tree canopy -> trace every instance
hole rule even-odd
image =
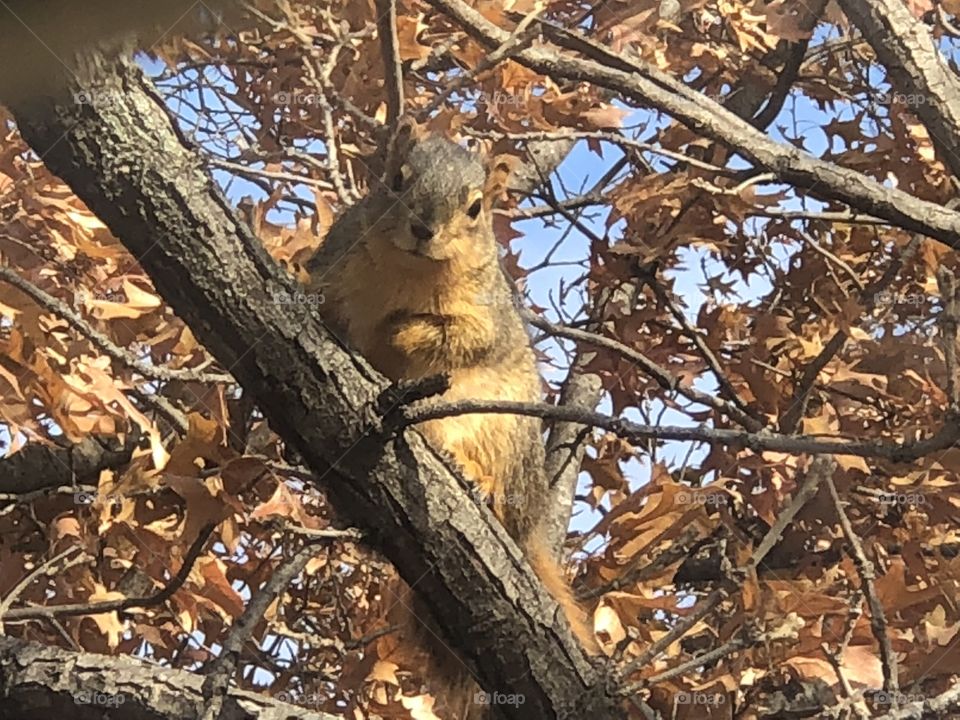
[[[546,1],[342,0],[158,5],[19,1],[0,11],[6,78],[0,79],[0,578],[0,717],[41,717],[58,707],[72,717],[202,717],[435,718],[428,684],[385,619],[396,572],[417,590],[497,711],[507,718],[949,718],[960,712],[960,610],[957,603],[960,496],[960,376],[957,368],[960,128],[956,2],[669,0]],[[414,431],[425,416],[320,324],[303,268],[335,217],[379,181],[376,156],[399,112],[504,164],[512,176],[493,225],[528,318],[545,376],[543,404],[440,408],[439,413],[493,410],[543,417],[556,545],[598,634],[604,657],[586,657],[515,547],[469,487]]]

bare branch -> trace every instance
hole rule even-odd
[[[607,64],[564,55],[546,46],[536,46],[519,51],[513,59],[534,70],[558,78],[590,83],[615,91],[634,101],[655,107],[668,113],[692,129],[714,140],[730,145],[760,169],[775,173],[777,177],[819,197],[843,202],[855,210],[886,220],[891,224],[932,237],[951,247],[960,248],[960,214],[935,203],[919,199],[895,188],[888,188],[862,174],[813,157],[797,149],[776,142],[719,104],[690,89],[681,82],[636,60],[629,61],[610,52]],[[485,44],[496,47],[508,36],[461,0],[430,0],[430,4],[454,18],[472,35]]]
[[[0,618],[4,621],[35,619],[44,619],[83,615],[92,615],[113,612],[119,612],[135,608],[149,607],[161,604],[171,597],[185,582],[195,562],[202,552],[206,543],[216,526],[215,524],[209,524],[200,529],[197,537],[185,555],[179,570],[160,591],[150,596],[135,598],[127,598],[87,603],[74,603],[9,609]]]
[[[682,382],[670,372],[648,358],[642,353],[620,342],[592,332],[557,325],[531,312],[526,312],[525,317],[530,324],[552,335],[563,337],[614,351],[634,363],[657,382],[663,389],[677,392],[692,401],[712,408],[738,422],[745,427],[752,430],[760,430],[764,425],[751,416],[746,414],[736,405],[699,390],[690,384]]]
[[[660,282],[656,281],[649,285],[658,299],[669,311],[680,326],[685,336],[691,340],[705,361],[720,385],[721,391],[726,395],[729,402],[739,411],[738,417],[752,418],[752,423],[743,423],[747,427],[757,427],[763,425],[758,415],[750,410],[732,385],[716,356],[706,343],[701,333],[691,325],[684,314],[676,305]]]
[[[925,125],[941,160],[956,176],[960,177],[960,81],[943,59],[927,26],[912,15],[908,6],[899,0],[840,0],[840,5],[844,12],[859,29],[886,69],[893,88],[904,95],[904,103]]]
[[[960,377],[958,373],[957,348],[958,334],[958,325],[960,325],[960,298],[955,275],[950,269],[943,265],[938,268],[937,277],[943,304],[942,314],[940,320],[942,331],[942,345],[945,359],[946,371],[946,388],[950,412],[956,415],[960,415]]]
[[[201,720],[214,720],[219,717],[225,700],[231,677],[235,671],[243,645],[250,639],[257,625],[262,621],[269,606],[299,574],[310,560],[317,555],[317,541],[305,543],[297,553],[286,559],[276,568],[268,581],[253,595],[241,616],[234,622],[222,643],[220,655],[206,667],[203,693],[208,702]]]
[[[857,536],[845,511],[832,477],[826,476],[826,483],[844,535],[851,547],[853,560],[860,578],[870,610],[870,621],[871,629],[879,645],[884,678],[884,690],[890,693],[895,708],[898,702],[896,697],[899,692],[898,667],[897,659],[890,640],[884,609],[878,597],[875,584],[876,576],[874,565],[867,557],[859,537]]]
[[[91,557],[79,547],[72,546],[37,566],[33,571],[29,573],[19,582],[13,588],[0,602],[0,635],[4,634],[3,621],[7,615],[10,607],[25,590],[42,575],[51,575],[62,572],[74,566],[85,563],[90,561]],[[68,560],[69,556],[81,550],[78,556]]]
[[[551,490],[548,542],[555,551],[559,551],[566,535],[574,502],[577,482],[590,428],[579,424],[566,422],[552,422],[547,436],[545,471]],[[599,376],[584,371],[586,356],[579,352],[571,367],[560,394],[558,405],[589,411],[596,407],[602,393],[602,385]]]
[[[904,442],[860,441],[831,437],[774,433],[766,431],[754,433],[743,431],[712,428],[644,425],[594,412],[545,404],[504,401],[458,401],[403,409],[395,421],[398,426],[406,426],[444,417],[476,413],[504,413],[534,416],[546,419],[567,421],[604,429],[636,445],[647,439],[701,442],[735,448],[746,448],[755,452],[772,451],[794,454],[828,454],[890,459],[896,462],[909,462],[950,447],[960,439],[960,427],[955,423],[947,423],[925,440]]]
[[[397,15],[396,0],[376,0],[377,24],[385,73],[385,86],[387,97],[387,124],[392,127],[404,111],[404,94],[402,65],[399,50],[399,43],[397,35]],[[333,135],[329,135],[327,140],[332,140]]]

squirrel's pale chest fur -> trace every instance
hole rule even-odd
[[[413,380],[441,373],[449,374],[450,387],[440,400],[512,400],[532,402],[540,400],[540,382],[532,349],[512,302],[509,291],[495,262],[480,268],[465,268],[455,260],[439,262],[417,257],[386,243],[369,243],[362,239],[334,271],[336,278],[326,284],[325,295],[345,340],[390,380]],[[532,504],[540,501],[545,488],[534,487],[541,478],[529,453],[540,448],[539,422],[534,418],[504,414],[467,414],[424,423],[420,429],[440,447],[452,454],[491,500],[496,513],[512,531],[529,532]],[[386,228],[372,228],[372,232],[383,232]]]

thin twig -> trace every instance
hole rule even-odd
[[[317,541],[306,543],[297,553],[282,562],[274,571],[269,580],[255,593],[242,614],[231,627],[221,645],[221,652],[205,669],[203,692],[206,702],[202,720],[214,720],[219,716],[229,685],[229,681],[236,668],[242,647],[251,637],[256,627],[263,619],[268,607],[299,574],[310,560],[317,555]]]
[[[377,25],[385,74],[385,86],[387,97],[387,124],[392,127],[402,114],[404,106],[404,95],[402,65],[399,50],[399,43],[397,35],[397,15],[396,0],[376,0]]]
[[[955,415],[960,414],[960,378],[958,378],[957,346],[958,326],[960,322],[960,304],[956,279],[954,273],[942,264],[937,271],[937,277],[943,304],[943,308],[940,319],[940,325],[942,329],[942,345],[944,354],[946,370],[946,388],[950,412]]]
[[[843,532],[851,548],[854,564],[861,581],[870,610],[870,627],[879,645],[884,679],[884,689],[890,696],[895,708],[899,692],[898,663],[890,639],[883,606],[877,594],[875,585],[876,575],[874,565],[867,557],[859,537],[856,534],[844,509],[832,477],[826,476],[826,483]]]
[[[751,450],[755,452],[772,451],[793,454],[821,454],[884,458],[899,462],[909,462],[950,447],[960,440],[960,424],[948,422],[925,440],[902,442],[862,441],[805,435],[789,435],[764,431],[754,433],[738,430],[697,427],[663,426],[643,424],[574,407],[555,406],[544,403],[486,400],[447,402],[405,408],[384,428],[392,430],[440,418],[479,413],[513,414],[565,421],[601,428],[638,446],[648,439],[699,442]]]
[[[161,604],[171,597],[185,582],[195,562],[200,555],[216,524],[210,523],[201,528],[197,538],[189,549],[179,570],[161,590],[150,596],[86,603],[77,603],[19,608],[8,610],[2,620],[37,619],[84,615],[93,615],[111,612],[118,612],[137,607],[149,607]]]
[[[48,575],[65,571],[68,567],[83,563],[90,559],[88,555],[82,552],[79,556],[70,561],[60,565],[64,561],[73,553],[81,550],[80,546],[72,546],[41,564],[15,585],[5,598],[0,602],[0,635],[3,634],[2,620],[10,619],[8,613],[10,607],[27,588],[42,575]]]
[[[687,632],[719,606],[730,594],[728,588],[723,587],[715,590],[694,608],[693,612],[681,619],[668,633],[652,644],[642,653],[624,666],[621,670],[622,677],[627,677],[638,669],[645,667],[664,652],[675,642],[684,636]],[[631,693],[635,692],[634,685],[631,689]]]
[[[28,295],[42,306],[66,320],[105,354],[131,368],[146,378],[163,381],[177,380],[186,382],[235,383],[234,378],[230,374],[210,373],[187,368],[177,369],[146,364],[129,351],[119,347],[108,338],[90,325],[83,317],[62,301],[54,297],[22,277],[10,268],[0,266],[0,278]]]
[[[453,94],[477,78],[481,74],[497,66],[531,41],[534,37],[526,35],[526,30],[540,12],[544,9],[544,5],[538,5],[534,11],[525,16],[502,44],[482,58],[475,68],[471,68],[462,74],[452,78],[445,84],[442,92],[438,93],[426,107],[416,114],[421,118],[428,118]]]
[[[209,382],[236,382],[230,375],[214,375],[189,369],[179,370],[146,364],[129,351],[119,347],[89,324],[86,320],[64,302],[52,296],[20,276],[10,268],[0,266],[0,278],[27,294],[42,306],[62,317],[93,344],[110,357],[149,379],[162,380],[193,380]],[[128,391],[164,416],[174,427],[184,434],[189,431],[189,424],[185,416],[166,397],[156,392],[147,392],[135,386]]]
[[[722,367],[719,360],[712,351],[699,331],[690,324],[686,317],[669,296],[665,288],[658,282],[653,282],[649,285],[660,302],[667,308],[681,328],[683,332],[694,344],[712,371],[728,400],[732,403],[745,415],[752,417],[762,425],[761,419],[747,406],[733,386]]]
[[[860,291],[864,290],[864,286],[859,276],[844,260],[822,246],[813,236],[806,232],[800,230],[799,234],[810,247],[841,268],[848,277]]]
[[[592,332],[557,325],[534,313],[528,311],[523,314],[527,322],[549,334],[601,347],[614,351],[632,362],[653,378],[663,389],[677,392],[694,402],[708,406],[731,417],[745,427],[755,431],[762,429],[763,424],[743,412],[732,403],[699,390],[691,384],[685,383],[642,353],[620,342]]]
[[[757,547],[746,567],[749,570],[756,570],[762,561],[779,541],[782,534],[803,507],[816,493],[822,483],[831,478],[836,462],[831,456],[823,454],[816,457],[812,460],[802,483],[793,496],[789,505],[782,511],[761,542]]]
[[[849,335],[845,329],[839,329],[830,339],[820,353],[806,367],[800,379],[795,386],[791,405],[783,415],[780,422],[780,430],[785,433],[793,433],[796,429],[805,413],[811,391],[820,373],[837,353],[841,350]],[[918,235],[914,235],[910,242],[900,255],[893,260],[880,278],[861,290],[859,299],[868,313],[877,305],[877,295],[888,287],[896,278],[904,264],[912,257],[919,245],[922,238]]]
[[[688,557],[692,545],[697,538],[699,531],[696,527],[688,527],[669,546],[651,560],[641,554],[636,555],[630,566],[625,567],[621,573],[606,583],[595,587],[587,588],[576,593],[577,599],[581,601],[592,600],[605,594],[623,589],[645,580],[659,575],[672,565]]]
[[[624,149],[648,153],[661,156],[689,166],[704,170],[718,175],[729,176],[739,175],[742,171],[724,167],[705,162],[695,157],[661,147],[657,145],[639,141],[611,131],[584,131],[567,129],[553,132],[545,131],[517,132],[507,133],[496,131],[479,131],[465,128],[465,132],[475,136],[494,140],[505,139],[524,142],[567,142],[572,139],[577,140],[599,140],[614,144]],[[604,199],[599,195],[583,195],[571,200],[583,203],[588,200],[595,200],[599,202]]]
[[[779,541],[783,533],[799,512],[814,495],[822,482],[832,474],[835,464],[833,458],[821,454],[812,460],[802,483],[785,508],[757,546],[746,564],[734,572],[723,586],[715,590],[696,607],[693,612],[675,625],[673,629],[624,666],[620,672],[624,678],[656,659],[670,646],[710,613],[738,587],[738,578],[753,574],[767,555]],[[652,677],[625,687],[620,692],[626,695],[634,694],[653,682]],[[697,657],[701,665],[712,654]]]

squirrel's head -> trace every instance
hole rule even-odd
[[[408,137],[405,144],[396,144],[392,161],[388,162],[386,178],[388,200],[394,205],[386,214],[390,226],[383,235],[398,248],[412,255],[438,262],[455,260],[473,266],[486,264],[497,255],[490,214],[493,201],[502,188],[490,182],[491,174],[479,156],[441,136],[431,135],[426,137]]]

